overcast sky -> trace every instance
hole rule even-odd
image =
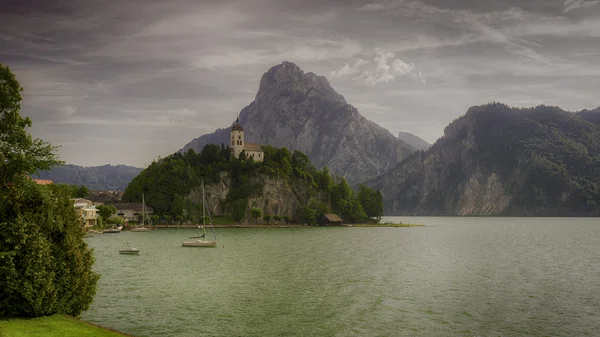
[[[408,131],[432,143],[441,135],[445,126],[471,106],[497,101],[516,106],[557,105],[571,111],[600,106],[600,0],[383,0],[361,1],[305,0],[299,1],[233,0],[52,0],[0,0],[0,62],[12,68],[25,90],[22,114],[32,117],[34,136],[60,146],[61,159],[79,165],[123,164],[145,166],[159,155],[164,156],[177,150],[193,138],[231,124],[238,112],[253,100],[262,74],[272,66],[285,61],[294,62],[305,71],[326,76],[334,88],[364,115],[392,132]]]

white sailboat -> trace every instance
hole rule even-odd
[[[133,232],[149,232],[151,229],[149,227],[145,227],[145,218],[146,214],[145,207],[144,195],[142,192],[142,222],[141,226],[137,226],[131,229],[130,231]]]
[[[202,180],[202,192],[203,200],[202,198],[203,212],[203,224],[201,228],[203,230],[203,234],[199,236],[190,237],[190,239],[182,242],[182,247],[216,247],[216,235],[210,214],[206,205],[207,202],[204,189],[204,184]],[[214,240],[206,240],[206,219],[205,212],[208,213],[209,223],[212,229],[214,237]]]
[[[139,248],[135,248],[135,247],[130,246],[119,250],[119,253],[122,254],[139,254]],[[129,242],[128,243],[129,245]]]

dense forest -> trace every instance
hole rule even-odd
[[[372,188],[381,188],[387,211],[393,214],[434,215],[476,215],[561,216],[600,215],[600,128],[586,120],[593,120],[595,111],[586,112],[584,117],[555,107],[543,106],[525,109],[514,108],[498,103],[488,105],[473,107],[464,115],[447,126],[443,137],[426,151],[413,154],[392,171],[369,182]]]
[[[247,158],[243,151],[238,158],[232,158],[230,148],[223,145],[208,144],[198,153],[191,149],[184,153],[175,153],[167,157],[155,161],[134,178],[125,191],[122,200],[140,202],[143,193],[147,204],[153,207],[154,213],[166,218],[192,221],[195,215],[202,206],[193,203],[189,197],[191,191],[198,188],[204,180],[204,185],[217,184],[223,179],[230,179],[231,188],[225,200],[221,200],[225,214],[238,222],[242,220],[249,209],[248,198],[262,193],[264,178],[279,178],[284,180],[288,186],[301,185],[309,191],[310,198],[298,208],[298,212],[285,220],[290,222],[315,224],[323,214],[332,212],[341,216],[346,223],[364,222],[380,218],[383,214],[382,194],[365,186],[360,186],[356,193],[344,178],[332,176],[327,167],[317,170],[305,154],[299,151],[290,152],[288,149],[263,146],[264,162],[256,162],[251,158]],[[275,215],[265,214],[260,210],[252,209],[252,217],[268,219]]]

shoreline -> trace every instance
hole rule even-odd
[[[309,225],[287,224],[214,224],[213,227],[216,228],[304,228],[327,227],[426,227],[422,224],[409,224],[401,223],[399,224],[354,224],[332,225],[321,226],[317,225]],[[199,225],[158,225],[150,227],[156,229],[167,229],[190,228],[198,228]],[[121,231],[127,231],[130,229],[124,229]]]

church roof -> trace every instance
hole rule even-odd
[[[232,131],[244,131],[244,130],[240,124],[236,122],[233,126],[231,130]]]
[[[245,143],[244,146],[244,151],[262,152],[264,152],[263,151],[260,145],[258,144]]]

